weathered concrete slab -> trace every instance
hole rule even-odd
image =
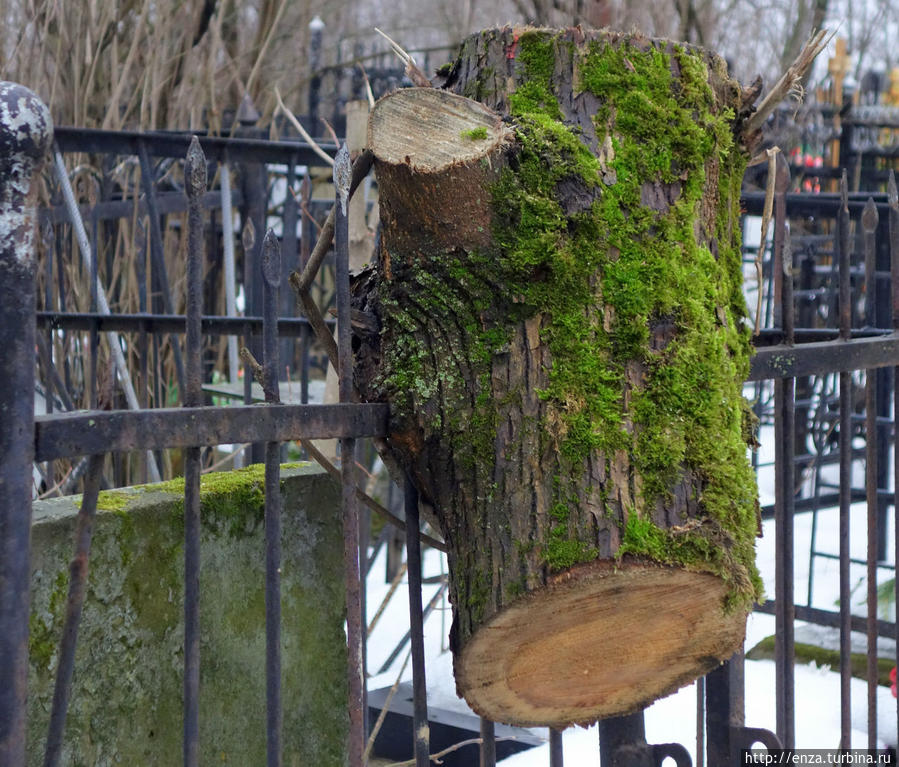
[[[101,493],[65,739],[63,765],[173,765],[181,762],[183,627],[183,482],[175,482]],[[220,765],[257,765],[265,762],[264,581],[263,476],[261,465],[244,470],[203,476],[202,502],[201,643],[201,762]],[[342,533],[337,485],[316,466],[282,467],[283,525],[283,633],[284,765],[344,765],[347,726]],[[53,688],[79,497],[35,503],[32,533],[33,558],[28,731],[29,766],[41,764]]]

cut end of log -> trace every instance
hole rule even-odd
[[[742,645],[747,617],[743,611],[724,612],[727,586],[718,576],[634,561],[602,562],[571,569],[542,589],[529,593],[485,623],[455,658],[457,690],[477,713],[492,720],[523,726],[549,726],[560,729],[573,724],[587,725],[604,718],[636,712],[661,696],[668,695],[719,665]]]
[[[406,165],[411,171],[419,173],[437,173],[451,166],[478,160],[488,155],[510,140],[512,133],[504,124],[499,115],[477,102],[449,92],[426,88],[411,88],[397,91],[381,99],[376,105],[369,122],[369,145],[380,162],[396,165]]]

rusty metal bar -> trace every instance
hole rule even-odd
[[[891,169],[888,184],[888,200],[889,204],[888,221],[891,281],[891,324],[894,331],[899,331],[899,199],[894,174]],[[894,459],[893,473],[894,549],[894,562],[899,562],[899,440],[896,435],[896,424],[899,424],[899,398],[897,398],[896,387],[899,380],[899,363],[893,370],[894,391],[893,396],[894,411],[893,415],[894,433],[893,455]],[[899,619],[894,624],[895,653],[894,658],[897,668],[899,668]],[[899,605],[899,576],[894,581],[894,603]],[[899,731],[899,698],[896,700],[897,733]]]
[[[44,767],[57,767],[61,756],[63,737],[71,687],[78,633],[88,576],[91,541],[103,466],[105,456],[101,454],[91,456],[85,479],[84,491],[77,521],[75,555],[70,565],[66,612],[59,652],[54,692],[43,763]]]
[[[867,525],[867,619],[866,625],[867,641],[867,692],[868,720],[867,724],[869,748],[877,749],[877,568],[879,542],[878,527],[878,447],[876,370],[868,369],[865,378],[865,442]],[[874,202],[870,197],[861,217],[864,243],[865,287],[865,324],[871,328],[875,322],[875,305],[876,285],[874,276],[876,252],[875,233],[879,218]]]
[[[831,342],[813,342],[791,347],[777,346],[760,349],[751,361],[748,382],[775,379],[787,376],[792,377],[823,375],[840,371],[850,371],[870,368],[874,369],[893,366],[899,361],[899,335],[892,333],[873,337],[845,339],[839,344]]]
[[[793,747],[795,714],[794,703],[794,617],[793,524],[795,433],[795,378],[790,377],[775,380],[775,524],[776,558],[775,562],[776,690],[777,735],[787,748]],[[792,259],[786,217],[785,195],[790,183],[789,167],[779,154],[775,187],[775,235],[774,252],[775,295],[779,300],[779,317],[787,346],[792,345],[794,324]]]
[[[479,767],[495,767],[496,763],[496,739],[494,722],[481,716],[480,721],[480,734]]]
[[[34,451],[31,437],[34,415],[34,356],[36,333],[34,315],[36,302],[34,242],[36,218],[33,205],[32,181],[47,154],[52,134],[52,123],[48,109],[34,93],[20,85],[0,81],[0,274],[0,343],[4,381],[0,391],[0,566],[0,744],[0,765],[25,765],[26,692],[27,688],[32,478]]]
[[[282,706],[281,689],[281,585],[280,581],[281,549],[280,442],[268,440],[265,447],[265,551],[266,669],[266,721],[267,767],[281,767]],[[279,341],[277,331],[277,320],[281,279],[281,247],[273,231],[269,228],[263,241],[262,260],[264,326],[263,330],[264,370],[264,389],[267,403],[279,403]]]
[[[40,461],[104,452],[124,452],[142,449],[156,449],[260,441],[287,441],[303,439],[350,438],[386,435],[388,406],[383,403],[362,404],[300,405],[255,405],[231,406],[226,409],[196,408],[161,408],[148,411],[85,411],[36,417],[35,422],[35,458]]]
[[[852,400],[852,382],[850,372],[846,370],[840,372],[839,451],[840,456],[839,479],[839,498],[840,502],[839,529],[840,645],[840,685],[841,725],[840,748],[849,748],[851,743],[851,672],[850,667],[851,645],[850,537],[850,527],[852,440],[851,428]],[[837,216],[837,258],[839,270],[839,317],[840,337],[847,341],[851,331],[850,288],[849,217],[846,176],[844,171],[841,188],[843,203]]]
[[[406,537],[411,649],[413,682],[413,739],[416,767],[429,767],[430,751],[424,648],[421,582],[421,555],[420,542],[417,532],[419,528],[418,492],[408,474],[404,481],[404,506],[407,531]],[[485,764],[485,747],[481,747],[481,765]],[[484,735],[484,725],[482,720],[482,738],[487,739]],[[495,764],[495,741],[492,751]],[[486,753],[491,754],[488,745]]]
[[[307,213],[311,201],[312,189],[309,170],[308,168],[301,185],[301,229],[299,266],[298,270],[302,273],[309,259],[314,238],[312,221]],[[308,400],[309,364],[309,354],[311,342],[310,333],[308,327],[301,331],[300,342],[301,376],[301,402],[305,404]]]
[[[83,128],[61,127],[56,130],[57,141],[63,151],[105,154],[138,155],[142,146],[149,156],[183,158],[189,146],[193,133],[116,131]],[[307,143],[294,140],[269,141],[257,138],[205,136],[200,135],[199,139],[205,155],[210,160],[219,161],[238,156],[244,161],[260,163],[286,163],[294,155],[300,164],[312,166],[323,166],[323,161]],[[327,153],[333,153],[337,150],[333,143],[322,141],[318,146]]]
[[[356,501],[355,456],[356,444],[353,438],[345,438],[340,440],[342,494],[347,600],[348,684],[350,728],[349,737],[349,767],[362,767],[364,742],[364,688],[362,644],[363,607],[361,597],[358,506]],[[339,399],[341,403],[351,403],[353,393],[353,365],[351,341],[349,284],[349,242],[347,209],[352,171],[348,150],[344,144],[337,153],[333,174],[336,200],[334,205],[338,331],[337,351],[339,360]]]
[[[549,767],[564,767],[563,748],[563,741],[562,732],[553,728],[549,728]]]
[[[185,767],[197,767],[199,756],[199,702],[200,664],[199,627],[200,522],[200,447],[190,447],[184,450],[185,501],[184,506],[185,523],[184,554],[185,578],[184,605],[185,624],[184,643],[184,710],[183,759]],[[186,351],[184,403],[185,407],[200,407],[202,403],[202,331],[201,324],[204,240],[203,235],[203,210],[199,203],[200,195],[206,190],[207,180],[206,159],[195,137],[189,147],[184,165],[185,186],[189,201],[186,330]]]

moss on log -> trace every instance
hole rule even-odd
[[[674,43],[599,31],[507,28],[482,32],[464,43],[446,78],[445,90],[413,89],[395,93],[376,104],[369,133],[380,186],[383,229],[379,260],[354,286],[356,306],[378,317],[380,334],[356,336],[357,384],[364,399],[391,402],[390,446],[436,513],[448,545],[454,621],[452,636],[458,691],[483,715],[510,723],[561,726],[634,711],[714,667],[742,642],[746,611],[762,590],[753,559],[758,507],[754,475],[747,460],[742,393],[750,352],[742,288],[738,201],[746,154],[736,139],[737,115],[747,113],[740,89],[714,54]]]

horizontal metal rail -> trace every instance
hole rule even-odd
[[[195,133],[116,131],[67,127],[55,127],[54,136],[62,152],[77,152],[131,155],[139,155],[141,144],[145,144],[148,155],[183,159]],[[307,143],[287,140],[271,141],[257,139],[208,136],[200,134],[198,138],[206,159],[221,161],[231,157],[240,157],[242,162],[272,163],[285,163],[290,161],[304,165],[321,166],[324,162]],[[332,142],[322,142],[319,147],[333,156],[337,148]]]
[[[883,336],[850,339],[839,341],[813,342],[796,346],[781,345],[760,349],[751,361],[748,381],[774,380],[786,378],[825,374],[837,372],[889,367],[899,363],[899,334],[893,333]]]
[[[384,436],[387,431],[388,405],[379,403],[367,404],[346,403],[329,405],[288,405],[266,404],[220,408],[187,407],[132,411],[85,411],[36,417],[35,422],[35,461],[45,461],[66,457],[101,453],[267,441],[283,442],[301,439],[354,438]]]
[[[159,314],[125,314],[73,313],[40,311],[36,313],[37,327],[64,330],[96,330],[100,332],[142,332],[165,334],[182,334],[186,332],[185,315]],[[202,331],[204,335],[262,335],[263,317],[233,317],[212,315],[202,317]],[[282,337],[299,337],[310,324],[306,318],[280,317],[277,322],[277,334]],[[326,325],[333,327],[335,320],[325,320]]]

